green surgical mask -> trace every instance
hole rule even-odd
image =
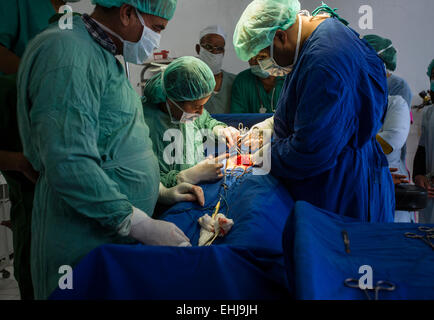
[[[254,65],[250,67],[252,74],[260,78],[261,79],[265,79],[271,76],[270,75],[267,71],[265,71],[258,65]]]

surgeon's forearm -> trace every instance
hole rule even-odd
[[[0,151],[0,170],[5,171],[20,171],[20,166],[22,162],[23,157],[22,153],[5,151]]]
[[[19,62],[20,64],[20,58],[12,52],[5,47],[1,45],[0,46],[0,72],[2,72],[6,74],[13,74],[18,72]]]

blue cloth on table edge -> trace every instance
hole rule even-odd
[[[291,293],[298,299],[367,299],[365,294],[361,290],[345,287],[344,280],[348,278],[354,278],[359,279],[362,275],[357,273],[361,265],[370,265],[373,270],[373,284],[380,280],[386,280],[395,284],[396,288],[394,292],[380,291],[378,300],[393,299],[434,299],[434,251],[427,245],[419,239],[411,239],[404,236],[405,231],[422,234],[418,229],[419,224],[371,223],[361,223],[351,218],[340,216],[318,208],[306,202],[299,201],[295,204],[294,209],[286,224],[283,236],[283,244],[289,283],[289,287],[296,291]],[[341,230],[346,230],[349,235],[351,254],[346,254]],[[369,292],[372,299],[374,293]]]
[[[286,190],[272,175],[262,176],[246,175],[237,180],[233,177],[226,182],[231,185],[226,198],[229,205],[228,217],[234,219],[235,225],[225,238],[218,238],[213,246],[207,247],[178,248],[170,247],[155,247],[140,245],[118,245],[108,244],[95,249],[80,261],[74,269],[74,290],[56,290],[49,299],[162,299],[175,300],[260,299],[289,299],[282,247],[282,234],[285,223],[292,209],[293,202]],[[221,182],[202,186],[207,197],[204,209],[193,203],[179,203],[163,215],[162,219],[176,223],[191,240],[192,244],[196,246],[199,236],[199,228],[197,218],[213,210],[218,200]],[[226,214],[226,206],[222,201],[221,212]]]
[[[239,123],[242,123],[244,127],[250,128],[258,123],[263,121],[273,116],[275,114],[269,113],[264,114],[258,113],[257,114],[251,113],[246,113],[244,114],[212,114],[211,116],[215,119],[233,127],[238,128]]]

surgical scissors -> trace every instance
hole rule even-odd
[[[430,246],[433,251],[434,249],[434,244],[430,241],[432,240],[429,239],[434,238],[434,232],[433,228],[422,226],[418,228],[418,230],[425,233],[424,235],[416,234],[417,233],[407,232],[405,233],[405,237],[415,239],[419,239],[423,241],[429,246]]]
[[[370,289],[362,289],[359,285],[359,280],[357,279],[349,278],[344,281],[345,286],[349,287],[350,288],[356,288],[361,290],[364,291],[365,295],[367,296],[368,300],[372,300],[370,294],[369,296],[368,290],[374,290],[375,293],[374,298],[375,300],[379,300],[379,291],[383,290],[384,291],[394,291],[396,288],[395,284],[391,282],[387,281],[383,281],[381,280],[377,282],[374,288]]]
[[[434,228],[429,227],[425,226],[422,226],[418,228],[419,231],[424,232],[428,234],[433,236],[434,238]]]

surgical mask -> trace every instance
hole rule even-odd
[[[172,124],[187,124],[193,122],[200,117],[200,115],[195,113],[188,113],[183,110],[177,103],[170,99],[169,100],[183,113],[180,120],[178,121],[174,120],[172,116],[168,102],[166,102],[166,107],[170,116]]]
[[[271,44],[271,49],[270,58],[259,61],[258,62],[262,70],[268,72],[272,76],[278,77],[281,76],[285,76],[292,72],[293,68],[297,61],[301,42],[302,26],[302,20],[299,15],[299,21],[298,36],[297,41],[296,50],[293,63],[291,65],[284,67],[278,65],[274,58],[274,43]]]
[[[260,78],[261,79],[265,79],[271,76],[270,75],[267,71],[262,70],[262,68],[258,65],[254,65],[250,67],[252,74]]]
[[[384,52],[393,47],[392,43],[391,45],[390,45],[387,47],[377,52],[378,55],[380,55]]]
[[[144,63],[151,55],[154,49],[158,48],[161,40],[161,35],[152,30],[146,26],[142,17],[136,8],[135,10],[137,15],[143,27],[141,38],[138,42],[132,42],[125,40],[119,35],[103,25],[97,22],[100,27],[111,34],[115,36],[121,40],[123,44],[123,55],[126,62],[128,62],[139,65]]]
[[[224,55],[223,53],[219,54],[214,54],[205,49],[201,47],[200,49],[199,56],[200,59],[207,64],[212,71],[214,75],[220,74],[222,67]]]

